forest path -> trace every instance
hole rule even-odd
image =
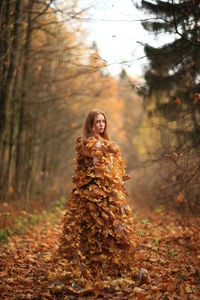
[[[147,269],[150,275],[150,283],[137,285],[134,289],[118,290],[99,299],[168,299],[178,299],[182,300],[187,299],[195,300],[200,299],[200,233],[197,226],[198,222],[197,218],[191,219],[187,219],[187,224],[178,220],[175,214],[157,210],[158,211],[142,213],[138,211],[134,213],[134,220],[138,244],[135,257],[135,262],[137,271],[142,267]],[[45,299],[98,299],[93,296],[68,296],[64,298],[58,297],[51,295],[49,291],[45,289],[45,275],[50,263],[50,256],[56,246],[61,230],[60,220],[61,214],[59,218],[56,214],[50,218],[43,218],[42,222],[33,225],[28,228],[25,233],[11,236],[8,244],[1,244],[0,259],[0,299],[30,299],[34,300]],[[196,224],[192,225],[195,219]]]

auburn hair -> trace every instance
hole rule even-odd
[[[107,127],[107,119],[105,114],[102,110],[98,109],[94,109],[90,111],[89,112],[85,119],[82,131],[82,138],[83,144],[85,144],[88,137],[96,137],[98,136],[103,139],[108,140],[109,140],[108,132]],[[99,114],[103,115],[105,120],[105,128],[103,133],[98,133],[95,129],[95,124],[97,117]]]

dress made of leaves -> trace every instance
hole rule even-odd
[[[94,137],[89,137],[84,147],[81,138],[77,138],[76,149],[76,157],[75,161],[76,167],[73,179],[74,186],[71,197],[67,203],[67,209],[63,219],[63,229],[58,250],[55,256],[54,278],[60,278],[64,285],[69,287],[75,291],[77,287],[80,290],[89,286],[93,283],[100,282],[104,282],[118,278],[131,278],[134,272],[135,235],[131,211],[125,200],[127,194],[123,181],[128,179],[125,168],[125,162],[121,155],[119,147],[113,142]]]

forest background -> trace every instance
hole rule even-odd
[[[49,0],[36,1],[32,0],[1,0],[0,5],[0,178],[0,208],[1,223],[0,238],[2,243],[7,243],[9,236],[13,234],[7,227],[19,220],[24,226],[28,223],[27,215],[36,213],[51,206],[58,206],[69,198],[72,186],[71,178],[74,170],[73,161],[75,154],[75,141],[81,134],[82,125],[87,112],[93,108],[100,108],[105,111],[108,119],[110,136],[120,147],[127,164],[127,171],[131,176],[128,186],[132,206],[161,207],[177,211],[183,216],[187,214],[195,215],[199,212],[200,202],[200,45],[200,20],[198,0],[180,1],[142,1],[137,7],[146,13],[147,18],[141,21],[144,28],[159,38],[160,33],[172,34],[175,39],[158,48],[144,43],[144,49],[148,62],[144,74],[144,80],[134,78],[123,69],[118,79],[109,73],[106,61],[101,57],[96,43],[88,44],[87,39],[88,32],[84,29],[82,18],[87,17],[87,8],[80,8],[78,0],[63,1]],[[38,219],[32,219],[37,223]]]
[[[73,171],[74,144],[77,137],[81,135],[81,129],[85,116],[90,109],[96,107],[104,109],[108,116],[110,137],[119,144],[126,159],[128,172],[132,175],[129,191],[140,202],[144,201],[151,204],[157,202],[186,205],[192,210],[196,210],[200,203],[199,174],[200,167],[199,154],[200,133],[199,114],[200,97],[199,90],[199,30],[198,1],[172,3],[165,0],[162,4],[142,1],[140,9],[144,10],[149,17],[142,22],[144,28],[158,36],[162,32],[174,34],[174,41],[156,49],[146,44],[144,50],[149,63],[144,74],[145,83],[130,76],[122,69],[120,77],[116,78],[109,74],[105,60],[100,56],[97,44],[87,44],[87,33],[82,24],[82,20],[88,13],[87,9],[80,8],[77,1],[62,2],[57,1],[1,1],[1,86],[0,95],[1,99],[0,116],[0,179],[1,201],[12,199],[24,199],[28,208],[31,200],[48,202],[63,195],[68,195],[71,188],[71,178]]]

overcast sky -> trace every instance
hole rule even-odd
[[[136,9],[131,0],[80,0],[81,6],[84,7],[92,6],[89,11],[89,15],[91,19],[85,22],[84,25],[89,32],[89,40],[94,40],[96,41],[102,57],[110,64],[109,71],[116,76],[124,66],[127,70],[129,74],[142,76],[143,66],[147,62],[145,58],[141,59],[144,55],[143,48],[138,42],[145,42],[148,38],[148,33],[143,28],[140,21],[136,21],[145,18],[144,14],[140,11]]]
[[[148,18],[150,16],[135,8],[132,0],[80,0],[81,7],[91,7],[88,12],[91,19],[85,21],[84,24],[89,33],[89,40],[91,41],[96,40],[101,56],[110,64],[109,71],[114,75],[118,75],[123,66],[131,76],[142,76],[144,66],[148,63],[144,55],[143,46],[139,43],[149,43],[154,46],[160,45],[162,40],[166,39],[166,36],[159,36],[159,39],[154,39],[154,35],[151,34],[143,29],[140,20]],[[140,3],[141,1],[138,0],[134,2]]]

